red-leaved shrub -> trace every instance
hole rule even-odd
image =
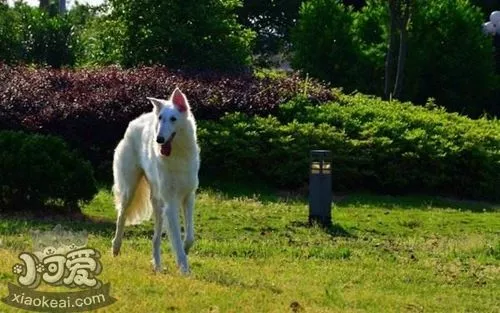
[[[123,134],[126,127],[131,120],[143,113],[151,110],[151,106],[146,97],[167,98],[175,87],[179,87],[187,96],[197,119],[204,120],[217,119],[225,113],[238,111],[253,115],[266,115],[275,113],[278,105],[306,92],[308,97],[314,102],[322,102],[331,100],[335,97],[329,88],[315,82],[305,82],[296,75],[280,78],[257,78],[250,75],[231,75],[212,72],[186,72],[174,71],[161,67],[147,67],[124,70],[113,67],[75,70],[37,69],[22,67],[12,67],[0,65],[0,129],[9,129],[33,131],[60,136],[78,148],[96,165],[111,161],[111,152]]]

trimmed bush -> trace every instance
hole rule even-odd
[[[334,147],[334,154],[346,155],[344,144],[347,137],[335,128],[325,123],[321,124],[292,122],[284,124],[280,123],[276,117],[263,117],[255,116],[251,117],[241,113],[231,113],[221,118],[218,122],[208,121],[198,121],[198,136],[202,153],[202,167],[204,171],[228,178],[245,180],[249,179],[265,181],[271,186],[284,187],[297,187],[303,184],[307,177],[309,150],[327,147]]]
[[[387,102],[361,95],[345,96],[314,82],[306,82],[296,77],[271,77],[232,76],[204,73],[173,72],[163,68],[145,68],[123,71],[113,68],[95,70],[65,71],[3,67],[0,73],[0,122],[0,128],[23,129],[59,135],[83,152],[94,164],[101,179],[111,179],[112,152],[130,121],[142,113],[151,110],[145,96],[166,97],[176,85],[186,92],[199,124],[199,138],[202,150],[202,172],[213,175],[231,177],[241,180],[257,179],[278,187],[294,188],[307,182],[309,150],[316,148],[332,149],[334,158],[334,188],[348,190],[368,190],[389,193],[418,192],[472,198],[498,199],[500,195],[500,124],[497,120],[473,120],[460,115],[447,113],[442,108],[413,106],[409,103]]]
[[[74,71],[0,66],[0,129],[30,130],[60,136],[86,154],[84,156],[101,169],[98,173],[108,175],[111,168],[110,163],[112,159],[112,152],[131,120],[143,113],[151,111],[151,105],[145,97],[168,97],[176,85],[186,93],[197,119],[215,120],[227,112],[239,111],[252,115],[264,115],[277,113],[278,104],[294,98],[297,93],[308,95],[312,102],[321,102],[334,99],[333,93],[325,87],[310,80],[306,83],[297,76],[273,78],[256,78],[249,75],[232,76],[213,72],[189,72],[171,71],[162,67],[143,68],[123,70],[111,67],[91,70],[82,70]]]
[[[339,101],[317,106],[312,105],[306,100],[299,99],[283,105],[277,117],[251,117],[238,113],[226,115],[217,123],[207,122],[199,124],[202,150],[203,169],[238,179],[251,177],[263,179],[270,184],[281,187],[297,187],[307,182],[309,155],[311,149],[323,148],[332,150],[334,188],[346,190],[368,190],[386,193],[426,193],[467,198],[500,199],[500,123],[496,120],[472,120],[457,114],[450,114],[439,108],[428,109],[405,103],[387,102],[361,95],[354,96],[342,96]]]
[[[84,160],[74,151],[69,150],[68,146],[60,138],[12,131],[0,131],[0,138],[0,184],[0,210],[38,210],[48,204],[62,206],[70,210],[78,209],[78,202],[91,200],[97,192],[96,183],[93,176],[93,171],[90,163]]]

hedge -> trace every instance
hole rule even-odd
[[[13,210],[20,211],[24,210],[39,211],[48,204],[63,207],[71,211],[78,210],[79,202],[91,200],[97,192],[96,182],[93,175],[93,169],[89,162],[84,160],[76,151],[71,150],[63,140],[57,137],[11,131],[0,131],[0,186],[0,212],[7,210]]]
[[[0,72],[0,128],[23,129],[59,135],[81,150],[96,168],[100,179],[110,179],[112,154],[129,121],[151,108],[145,96],[160,96],[169,94],[173,86],[180,86],[187,94],[198,122],[199,139],[202,150],[202,174],[244,180],[255,178],[277,187],[292,188],[304,185],[307,181],[309,149],[322,148],[332,149],[333,154],[334,188],[345,190],[366,190],[388,193],[422,193],[448,195],[465,198],[500,199],[500,121],[483,118],[475,120],[435,107],[431,102],[427,108],[406,103],[386,102],[376,98],[361,95],[347,96],[315,82],[304,81],[297,77],[256,78],[249,75],[225,76],[214,73],[197,73],[175,72],[162,68],[143,68],[124,71],[113,68],[95,70],[69,71],[2,67]]]
[[[227,111],[240,111],[252,115],[275,114],[278,104],[292,99],[297,93],[306,93],[313,102],[321,102],[334,99],[334,95],[327,87],[310,80],[306,82],[297,76],[255,77],[249,74],[233,75],[221,74],[217,72],[186,72],[170,70],[164,67],[147,67],[125,70],[121,70],[115,67],[79,70],[36,69],[24,67],[0,66],[0,129],[26,130],[59,135],[74,146],[79,147],[93,164],[105,171],[109,171],[108,163],[102,164],[103,160],[112,160],[112,150],[124,132],[130,120],[143,113],[151,110],[151,105],[145,97],[168,97],[176,85],[186,93],[197,119],[216,120]]]
[[[339,101],[316,106],[300,99],[284,104],[276,116],[262,117],[233,113],[226,115],[218,122],[200,122],[199,127],[203,165],[206,170],[235,179],[259,178],[278,187],[298,187],[307,182],[309,150],[319,148],[332,150],[334,188],[338,190],[367,190],[392,194],[411,193],[423,193],[466,198],[500,200],[500,121],[486,119],[472,120],[454,113],[447,113],[441,108],[425,108],[406,103],[388,102],[362,95],[340,97]]]

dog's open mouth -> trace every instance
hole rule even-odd
[[[165,143],[161,145],[161,149],[160,150],[162,155],[167,156],[168,156],[171,154],[172,148],[172,142],[176,134],[175,132],[174,132]]]

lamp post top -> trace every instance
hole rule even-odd
[[[311,150],[310,153],[311,157],[316,158],[318,157],[329,158],[331,154],[331,151],[329,150]]]

